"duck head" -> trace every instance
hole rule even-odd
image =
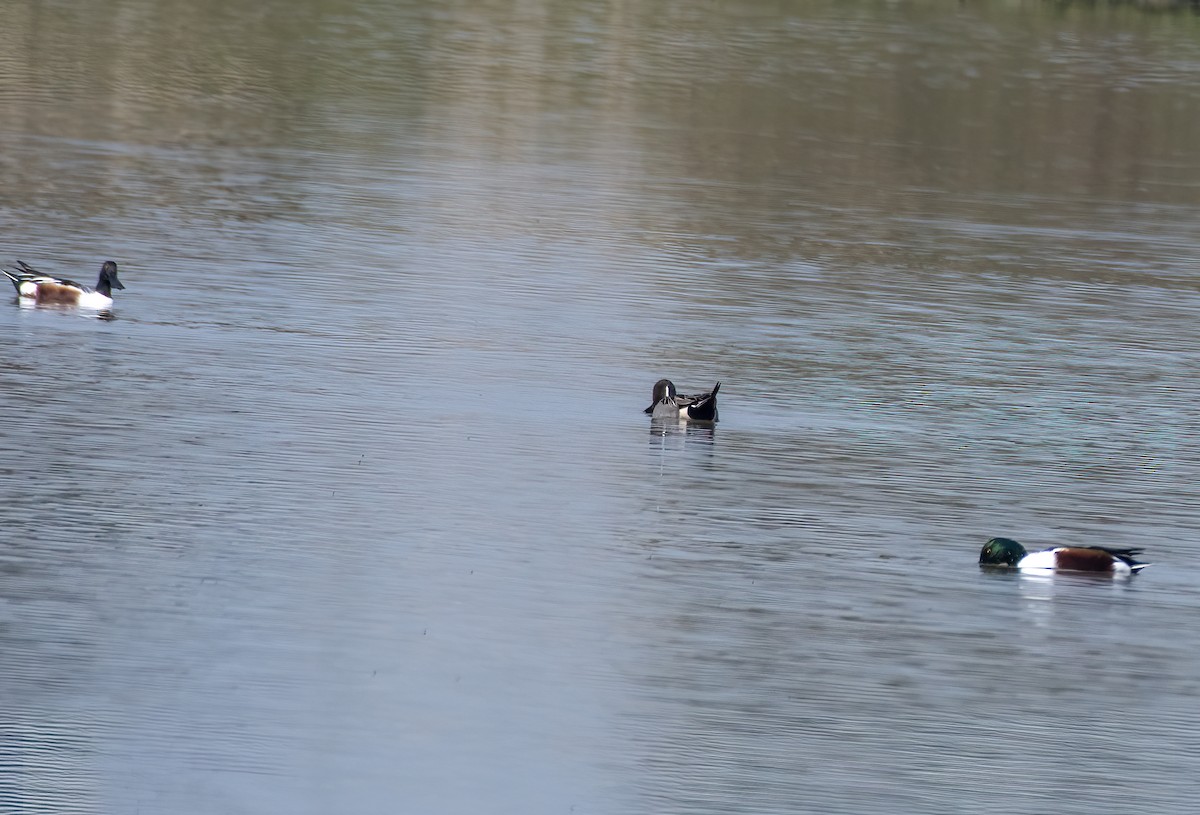
[[[114,261],[108,260],[103,263],[100,273],[97,287],[97,291],[107,294],[113,289],[125,289],[124,285],[119,281],[117,265]]]
[[[979,565],[998,565],[1015,566],[1027,553],[1024,547],[1016,541],[1008,538],[991,538],[983,547],[979,560]]]
[[[652,406],[666,400],[674,401],[677,394],[675,385],[668,379],[661,379],[653,385],[652,396]]]

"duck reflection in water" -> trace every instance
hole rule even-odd
[[[715,426],[711,423],[703,423],[685,422],[672,419],[652,419],[650,425],[651,445],[663,447],[670,446],[672,440],[678,446],[682,447],[689,443],[698,443],[711,447],[715,440]]]

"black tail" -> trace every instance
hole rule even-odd
[[[716,398],[720,387],[720,382],[717,382],[712,391],[699,399],[688,408],[688,418],[703,421],[716,421],[718,417],[717,404]]]

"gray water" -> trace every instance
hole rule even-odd
[[[106,257],[118,261],[124,284],[109,319],[55,308],[0,307],[0,484],[0,813],[1156,813],[1194,813],[1200,790],[1200,579],[1193,565],[1199,502],[1200,17],[1161,6],[1020,3],[380,2],[158,3],[112,0],[0,9],[0,255],[90,283]],[[994,534],[1039,547],[1071,542],[1144,547],[1152,566],[1133,581],[984,574],[978,548]],[[653,427],[641,411],[660,376],[692,392],[723,382],[717,427]]]

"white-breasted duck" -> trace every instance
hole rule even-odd
[[[55,277],[45,274],[18,260],[17,271],[1,270],[13,283],[19,298],[30,300],[39,304],[73,305],[85,308],[107,308],[113,304],[112,290],[125,288],[118,277],[117,263],[110,260],[103,262],[96,287],[91,288],[70,280]]]
[[[1024,571],[1046,572],[1063,571],[1085,572],[1123,576],[1135,574],[1150,564],[1140,562],[1135,559],[1143,550],[1139,548],[1113,548],[1098,546],[1068,547],[1057,547],[1029,553],[1018,541],[1006,538],[991,538],[983,547],[979,560],[980,566],[996,566],[1014,568]]]
[[[672,419],[714,422],[718,420],[717,397],[721,382],[717,382],[711,392],[694,395],[683,395],[678,393],[674,384],[669,379],[661,379],[653,385],[651,405],[643,411],[656,419],[667,418]]]

